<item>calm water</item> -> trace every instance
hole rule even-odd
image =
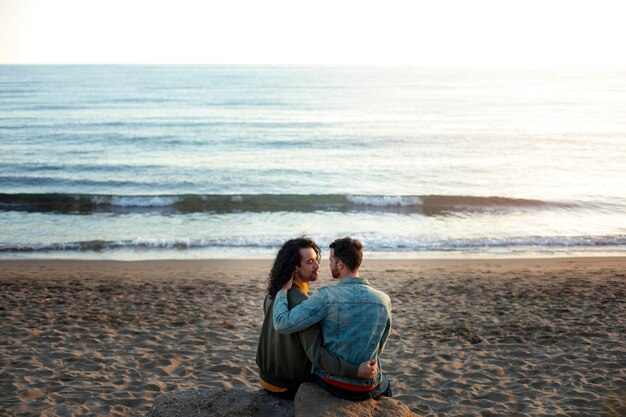
[[[68,258],[129,259],[224,257],[271,257],[284,239],[306,233],[325,246],[336,237],[350,235],[361,238],[370,253],[379,256],[533,255],[614,253],[626,254],[626,73],[507,72],[402,68],[205,66],[0,66],[0,258]]]

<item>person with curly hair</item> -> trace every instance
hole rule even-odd
[[[325,286],[305,301],[294,307],[288,306],[288,292],[292,286],[291,281],[287,281],[281,290],[277,292],[274,301],[273,315],[274,329],[280,333],[291,334],[320,322],[325,346],[328,353],[353,363],[364,361],[375,360],[379,370],[372,379],[361,379],[314,366],[313,371],[316,383],[325,390],[339,397],[351,400],[362,400],[392,395],[391,387],[388,379],[383,373],[379,358],[385,347],[391,328],[391,303],[388,295],[371,287],[368,280],[358,275],[362,259],[362,243],[358,240],[347,237],[336,240],[330,244],[329,266],[332,276],[339,281],[337,285]],[[293,285],[297,285],[294,277]]]
[[[377,369],[377,363],[371,360],[355,365],[328,351],[324,346],[319,324],[314,324],[288,335],[275,332],[273,321],[273,312],[275,296],[287,282],[294,282],[286,294],[287,308],[293,308],[308,298],[308,284],[317,280],[321,250],[314,241],[306,237],[300,237],[286,241],[278,252],[268,277],[267,293],[264,302],[264,318],[257,349],[256,362],[259,368],[260,382],[263,388],[272,395],[293,399],[301,383],[314,380],[311,370],[313,364],[318,368],[323,369],[332,374],[340,375],[350,378],[369,380],[375,376]]]

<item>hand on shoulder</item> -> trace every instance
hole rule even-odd
[[[291,288],[293,284],[293,277],[292,277],[283,285],[282,289],[286,291],[289,291]]]

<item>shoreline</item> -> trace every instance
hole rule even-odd
[[[103,257],[100,252],[80,252],[72,251],[60,252],[62,256],[44,256],[37,252],[13,252],[14,256],[8,255],[12,252],[0,252],[0,262],[5,261],[118,261],[128,262],[149,261],[207,261],[214,260],[218,261],[227,260],[273,260],[279,248],[272,251],[243,256],[234,254],[189,256],[183,252],[171,251],[161,254],[157,251],[144,253],[142,257],[124,256],[119,256],[121,252],[115,251],[110,252],[111,257]],[[414,252],[364,252],[364,259],[373,260],[407,260],[412,261],[427,260],[464,260],[468,259],[487,260],[516,259],[549,259],[572,258],[603,258],[626,257],[626,250],[617,250],[613,251],[595,251],[547,252],[536,251],[532,252],[504,253],[500,254],[487,252],[477,253],[455,253],[431,251],[426,253]],[[322,248],[322,258],[324,259],[324,252],[328,248]],[[78,252],[78,256],[72,256]]]
[[[0,410],[8,415],[25,413],[55,416],[85,414],[118,416],[145,415],[158,394],[183,389],[219,388],[252,391],[259,390],[255,354],[262,318],[262,306],[265,282],[272,260],[214,260],[106,261],[70,260],[0,260],[0,335]],[[421,415],[586,415],[613,416],[626,414],[626,256],[613,257],[413,260],[365,259],[360,273],[375,287],[388,293],[393,303],[393,330],[380,364],[392,382],[395,396]],[[310,289],[332,284],[326,258],[322,260],[320,278]]]
[[[247,259],[225,258],[223,259],[175,259],[153,260],[100,260],[64,259],[22,259],[0,260],[0,274],[5,274],[31,277],[41,275],[48,275],[56,273],[84,273],[86,277],[107,274],[112,278],[111,273],[123,273],[125,278],[140,277],[144,279],[184,279],[192,276],[196,279],[211,278],[215,269],[220,270],[225,277],[227,272],[232,274],[232,279],[237,279],[239,268],[255,270],[255,279],[266,276],[271,267],[273,259]],[[468,268],[490,267],[489,274],[495,268],[501,270],[523,268],[542,268],[548,271],[558,270],[567,267],[602,266],[626,270],[626,256],[601,256],[533,258],[459,258],[441,259],[437,258],[425,259],[364,259],[361,268],[361,275],[365,276],[369,273],[374,273],[387,266],[401,267],[405,270],[430,271],[442,268],[458,273]],[[333,281],[327,267],[328,260],[322,257],[319,283],[324,286]]]
[[[476,255],[453,257],[426,257],[422,258],[386,257],[370,258],[363,256],[363,264],[370,263],[386,263],[390,262],[413,263],[458,263],[462,262],[477,263],[500,262],[542,262],[561,261],[592,262],[606,260],[626,260],[626,254],[621,253],[613,255],[604,253],[597,255],[590,254],[565,256],[561,255],[547,256],[524,255],[516,256],[506,256]],[[252,257],[246,258],[230,257],[222,258],[183,258],[145,259],[105,259],[57,258],[28,258],[0,259],[0,264],[7,263],[65,263],[115,263],[138,264],[143,263],[147,264],[156,263],[213,263],[224,264],[236,262],[272,262],[275,257]],[[321,262],[328,261],[323,255]]]

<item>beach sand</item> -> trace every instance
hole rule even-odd
[[[0,416],[38,415],[145,415],[157,394],[179,389],[215,387],[257,390],[256,345],[262,319],[263,290],[272,260],[235,260],[117,262],[107,261],[0,261]],[[372,285],[390,294],[393,308],[393,330],[380,363],[392,382],[395,396],[416,412],[427,416],[490,415],[523,416],[626,416],[626,257],[601,257],[597,258],[461,260],[365,260],[361,273]],[[326,261],[322,265],[321,280],[310,288],[331,284]]]

